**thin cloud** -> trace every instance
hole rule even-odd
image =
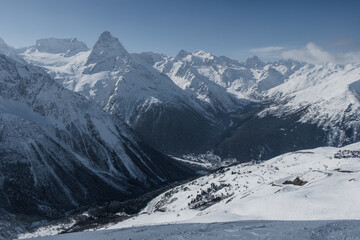
[[[280,56],[286,59],[291,59],[304,62],[315,64],[330,62],[340,64],[345,64],[349,63],[360,62],[360,52],[350,52],[337,54],[326,51],[320,47],[315,44],[310,42],[305,47],[298,49],[285,50],[281,52]]]
[[[258,55],[261,58],[267,60],[273,60],[281,58],[286,59],[291,59],[296,60],[301,62],[305,62],[313,64],[319,64],[329,62],[339,64],[356,63],[360,63],[360,51],[354,48],[345,52],[340,53],[336,53],[330,52],[325,50],[319,46],[311,42],[309,42],[305,47],[294,49],[288,49],[284,47],[278,46],[273,46],[258,48],[254,48],[249,50],[250,53]]]
[[[329,53],[323,50],[319,47],[313,43],[309,42],[305,47],[300,49],[286,50],[281,52],[281,56],[286,59],[291,59],[295,60],[300,61],[317,64],[319,63],[328,62],[335,62],[335,58]]]

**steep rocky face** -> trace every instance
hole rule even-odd
[[[84,205],[117,199],[122,200],[129,198],[174,181],[192,176],[192,172],[168,157],[137,141],[129,128],[115,117],[108,114],[80,95],[65,89],[59,85],[42,70],[30,65],[23,65],[0,54],[0,194],[0,207],[12,212],[50,217],[56,217],[73,208]]]
[[[99,38],[95,44],[87,60],[86,64],[87,68],[83,72],[87,74],[92,74],[105,71],[118,71],[125,72],[129,66],[131,62],[131,58],[129,54],[119,41],[118,39],[114,37],[108,31],[104,31]]]
[[[256,56],[252,56],[250,57],[246,60],[244,65],[249,68],[254,69],[262,69],[265,65],[266,64],[262,61]]]
[[[82,42],[76,39],[77,38],[63,39],[49,38],[47,39],[43,39],[37,40],[34,48],[38,51],[43,52],[57,54],[64,54],[64,56],[68,57],[73,56],[79,53],[80,52],[87,51],[88,47]]]

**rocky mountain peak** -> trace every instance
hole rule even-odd
[[[94,73],[102,71],[124,70],[130,63],[131,59],[130,55],[117,38],[113,37],[110,32],[106,31],[101,34],[99,38],[95,44],[89,56],[86,64],[90,67],[86,69],[84,73]]]
[[[245,62],[245,66],[251,68],[263,68],[265,65],[265,63],[258,58],[258,57],[254,55],[254,56],[249,57]]]

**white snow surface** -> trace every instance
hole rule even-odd
[[[228,240],[282,240],[295,239],[293,240],[308,239],[318,240],[335,239],[343,239],[352,240],[359,239],[360,229],[360,221],[288,221],[284,222],[280,221],[243,221],[241,222],[215,223],[207,224],[182,224],[132,228],[90,232],[84,232],[68,234],[64,234],[48,237],[40,237],[34,239],[45,240],[70,240],[74,239],[83,240],[111,240],[116,239],[141,240],[145,239],[150,240],[166,239],[173,240],[217,240],[221,239]]]
[[[151,201],[145,209],[138,216],[125,221],[107,226],[103,229],[113,229],[137,226],[180,223],[199,223],[224,222],[246,220],[321,220],[360,219],[360,195],[358,191],[360,176],[360,158],[349,158],[337,159],[332,156],[340,149],[331,147],[324,147],[315,149],[288,153],[258,164],[246,163],[224,169],[174,188],[160,195]],[[297,178],[307,182],[302,186],[283,183],[288,180],[292,181]],[[354,143],[341,149],[356,150],[360,149],[360,143]]]

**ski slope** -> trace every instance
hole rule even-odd
[[[266,221],[243,221],[239,222],[216,223],[206,224],[185,224],[167,225],[147,227],[141,227],[101,231],[64,234],[48,237],[34,238],[41,240],[71,240],[75,239],[80,240],[112,240],[117,239],[136,240],[140,240],[144,239],[151,240],[165,239],[170,240],[217,240],[221,239],[226,240],[265,240],[311,239],[315,240],[336,239],[342,239],[353,240],[357,239],[360,234],[360,221]]]
[[[360,178],[360,158],[345,158],[337,159],[333,157],[339,148],[327,147],[314,149],[288,153],[258,164],[250,163],[225,168],[216,172],[172,189],[155,198],[138,216],[122,222],[104,227],[112,229],[136,226],[175,223],[199,223],[224,222],[246,220],[321,220],[360,219],[360,195],[358,191]],[[355,150],[360,149],[360,143],[354,143],[341,149]]]

